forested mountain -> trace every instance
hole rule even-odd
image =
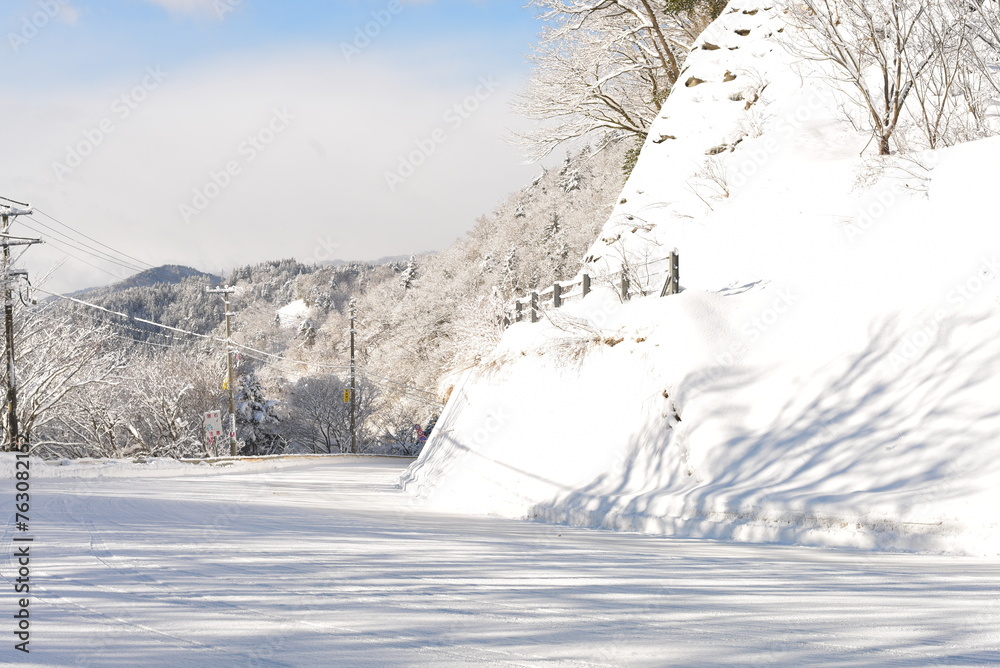
[[[90,288],[74,292],[73,296],[82,297],[109,292],[118,292],[128,289],[146,287],[162,284],[175,285],[192,278],[202,278],[215,282],[222,281],[220,277],[186,266],[176,265],[161,265],[141,272],[110,285],[98,288]]]
[[[175,265],[150,270],[115,285],[81,292],[76,298],[107,310],[54,299],[24,311],[26,390],[38,393],[22,421],[30,426],[39,452],[48,455],[196,454],[203,451],[201,415],[225,405],[224,301],[205,289],[225,283],[233,287],[233,338],[237,346],[239,436],[247,452],[338,451],[348,446],[347,414],[341,398],[349,356],[349,303],[356,302],[360,442],[363,450],[415,452],[422,443],[415,426],[433,424],[455,375],[496,344],[513,298],[577,274],[583,253],[606,217],[625,178],[621,168],[627,145],[613,141],[600,150],[583,149],[542,174],[477,221],[468,235],[443,251],[381,262],[314,265],[286,259],[238,267],[225,279]],[[89,345],[66,392],[50,393],[47,382],[55,372],[41,356],[53,345],[43,325],[68,318],[63,331],[76,331]],[[187,335],[140,322],[137,317],[203,336]]]

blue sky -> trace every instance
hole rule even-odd
[[[214,271],[248,262],[294,256],[304,260],[363,259],[443,248],[541,169],[522,164],[520,150],[504,141],[512,126],[524,125],[508,108],[530,70],[524,58],[539,29],[531,11],[516,0],[346,0],[282,2],[259,0],[13,0],[0,9],[0,74],[6,85],[0,100],[6,158],[0,165],[0,194],[22,199],[110,245],[153,264],[176,262]],[[104,272],[69,257],[49,285],[61,289],[110,281],[125,271],[84,255]],[[53,245],[31,252],[30,270],[41,271],[67,256]]]

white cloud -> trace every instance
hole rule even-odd
[[[244,1],[242,0],[145,0],[150,3],[161,7],[173,14],[195,16],[214,16],[218,18],[224,17],[225,13],[234,9]]]
[[[60,21],[70,25],[76,25],[79,19],[80,13],[78,9],[70,2],[66,2],[60,5],[57,15]]]
[[[101,92],[53,91],[49,100],[0,99],[0,113],[21,130],[6,149],[0,177],[12,197],[28,197],[34,204],[110,245],[154,264],[176,262],[214,271],[244,263],[282,257],[363,259],[442,248],[469,229],[478,215],[488,212],[505,194],[526,182],[538,169],[521,165],[517,150],[498,139],[511,119],[507,103],[518,82],[499,80],[502,87],[457,127],[444,120],[448,108],[472,95],[479,84],[475,77],[459,85],[428,86],[426,75],[436,63],[422,62],[409,67],[369,59],[354,65],[345,64],[338,50],[302,52],[277,59],[233,58],[193,72],[168,72],[165,82],[143,93],[144,72]],[[444,129],[447,137],[394,193],[386,186],[385,175],[437,129]],[[59,273],[57,290],[108,281],[112,278],[71,260]],[[96,140],[81,165],[60,181],[53,172],[53,162],[66,162],[67,147],[87,142],[87,132]],[[227,182],[204,211],[185,222],[179,209],[214,180]],[[277,108],[295,116],[261,151],[246,151],[248,138],[261,133],[270,139],[269,124]],[[51,247],[30,252],[31,270],[43,270],[62,255]],[[229,179],[219,175],[234,161],[240,172]],[[123,94],[145,99],[133,105],[121,103]],[[114,129],[97,133],[105,119]]]

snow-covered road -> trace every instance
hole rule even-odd
[[[14,651],[13,484],[0,498],[7,523],[0,562],[3,585],[2,665],[73,666],[635,666],[835,665],[854,666],[982,665],[1000,663],[1000,564],[982,560],[718,543],[600,532],[525,522],[434,514],[418,509],[393,485],[405,461],[339,458],[242,463],[227,469],[175,464],[156,470],[114,468],[98,478],[79,464],[47,473],[33,465],[31,654]]]

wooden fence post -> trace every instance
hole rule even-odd
[[[589,294],[591,286],[591,279],[589,274],[585,273],[582,276],[582,296],[585,297]]]
[[[679,294],[679,255],[676,248],[670,253],[670,264],[671,294]]]
[[[515,322],[522,322],[522,316],[523,304],[520,299],[515,299],[515,303],[514,318]]]
[[[621,298],[623,302],[629,300],[629,292],[630,286],[628,277],[623,273],[621,277],[620,292]]]
[[[557,281],[553,285],[553,304],[554,308],[560,308],[562,305],[562,287]]]
[[[670,253],[669,260],[669,273],[661,292],[660,296],[674,295],[679,293],[679,255],[676,249]]]
[[[530,297],[530,322],[534,323],[538,322],[538,294],[536,291],[532,291]]]

